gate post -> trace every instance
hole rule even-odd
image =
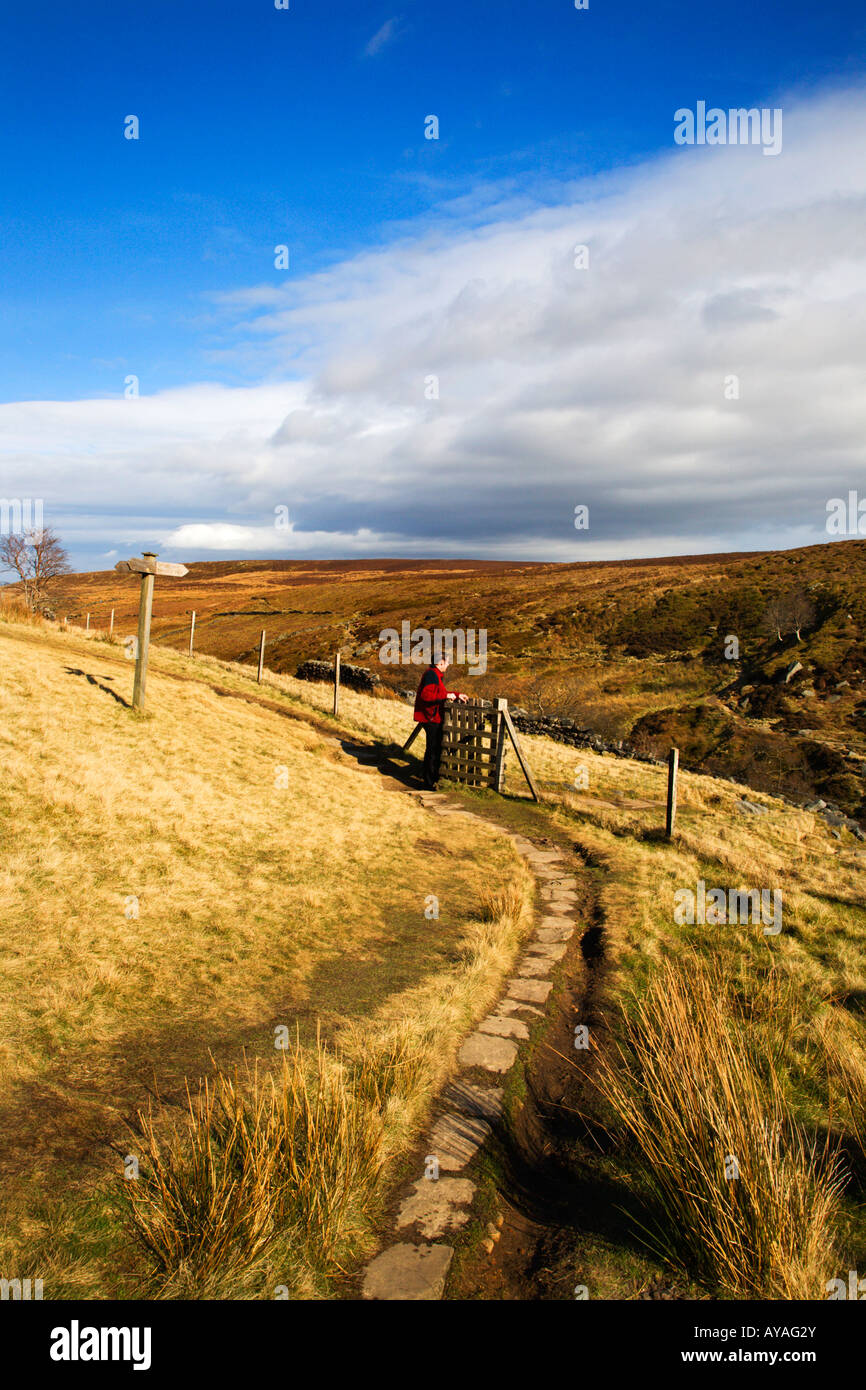
[[[505,773],[506,740],[507,734],[505,718],[503,711],[507,710],[507,699],[499,697],[495,701],[496,715],[494,725],[496,744],[495,742],[494,789],[501,794],[503,789]]]

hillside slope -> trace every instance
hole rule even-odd
[[[527,891],[509,847],[492,830],[431,818],[395,788],[412,711],[395,700],[344,691],[341,728],[329,718],[330,688],[270,673],[258,687],[249,668],[153,647],[147,716],[127,708],[133,672],[116,644],[38,624],[0,624],[0,715],[7,776],[0,791],[4,1076],[0,1108],[7,1221],[0,1251],[6,1269],[48,1278],[51,1296],[140,1293],[148,1272],[118,1221],[117,1188],[128,1114],[158,1085],[163,1101],[182,1099],[184,1080],[207,1073],[211,1051],[224,1069],[246,1054],[268,1067],[277,1026],[297,1026],[308,1049],[316,1025],[373,1052],[383,1036],[413,1049],[406,1087],[390,1108],[390,1156],[399,1160],[433,1087],[445,1077],[459,1040],[496,995],[519,938],[518,918],[503,916],[487,929],[491,886]],[[760,794],[744,804],[741,786],[684,771],[676,840],[663,841],[665,769],[527,736],[524,743],[544,801],[529,803],[517,767],[509,765],[505,795],[449,789],[503,825],[561,845],[592,884],[597,907],[573,953],[577,974],[559,982],[567,1037],[587,975],[594,975],[592,1026],[631,989],[643,990],[666,961],[689,969],[717,966],[737,995],[735,1027],[774,1060],[792,1117],[854,1153],[859,1121],[817,1050],[827,1038],[866,1089],[863,1001],[866,995],[866,849],[845,829],[836,840],[821,817]],[[636,1297],[647,1272],[635,1271],[631,1240],[620,1249],[579,1227],[553,1230],[541,1297],[571,1297],[576,1268],[599,1297]],[[768,936],[757,923],[681,923],[674,912],[678,894],[701,884],[779,894],[779,933]],[[374,1201],[335,1257],[282,1250],[279,1278],[299,1298],[334,1288],[326,1281],[370,1245]],[[628,1146],[613,1160],[580,1143],[571,1121],[555,1145],[565,1178],[601,1163],[600,1185],[618,1206],[634,1204],[635,1182]],[[860,1175],[853,1169],[842,1210],[821,1260],[861,1258]],[[214,1296],[269,1297],[277,1276],[270,1267],[248,1276],[226,1275]],[[509,1090],[508,1125],[517,1128],[523,1104],[519,1078]],[[471,1245],[455,1264],[457,1279],[470,1277]],[[424,913],[430,892],[440,899],[438,920]],[[365,743],[379,770],[358,767]]]
[[[216,1062],[274,1064],[277,1027],[307,1044],[360,1028],[356,1040],[408,1017],[436,1038],[434,1074],[443,1070],[508,963],[509,935],[504,931],[501,955],[479,954],[477,914],[495,887],[520,889],[527,876],[505,840],[481,827],[435,825],[416,803],[339,744],[340,728],[274,691],[263,705],[254,681],[153,648],[146,715],[129,710],[132,668],[118,647],[42,627],[0,623],[0,734],[4,772],[0,790],[0,1164],[5,1200],[4,1265],[26,1258],[57,1295],[64,1289],[90,1294],[120,1289],[135,1259],[115,1247],[106,1183],[121,1165],[106,1145],[130,1145],[124,1122],[154,1091],[175,1100]],[[435,923],[424,915],[430,893],[439,899]],[[98,1229],[85,1238],[89,1209]],[[96,1249],[76,1257],[80,1240]]]
[[[823,797],[866,824],[866,541],[854,540],[777,553],[700,556],[625,562],[536,565],[464,561],[226,561],[192,564],[187,578],[157,584],[153,632],[183,651],[194,609],[197,649],[228,660],[253,661],[262,628],[266,629],[266,665],[273,671],[292,674],[303,659],[341,656],[370,666],[393,691],[415,684],[415,668],[379,663],[379,634],[385,629],[447,628],[486,633],[487,672],[454,671],[454,679],[477,694],[506,696],[517,706],[575,718],[582,727],[663,753],[671,742],[679,744],[684,763],[725,773],[804,800]],[[111,572],[71,576],[58,587],[56,611],[104,630],[113,607],[120,632],[134,632],[138,585]],[[800,635],[783,619],[780,636],[769,626],[773,608],[794,598],[806,607]],[[785,676],[798,662],[801,667],[785,685]]]

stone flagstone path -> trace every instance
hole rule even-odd
[[[426,1156],[437,1159],[441,1177],[421,1176],[401,1205],[396,1219],[396,1241],[369,1262],[362,1280],[363,1298],[378,1300],[441,1300],[454,1251],[447,1238],[467,1222],[476,1186],[461,1174],[487,1139],[503,1110],[501,1079],[517,1059],[519,1043],[530,1036],[526,1020],[517,1015],[541,1015],[552,985],[548,975],[565,952],[575,929],[572,919],[578,902],[576,879],[563,871],[560,852],[539,849],[529,841],[474,813],[445,804],[442,793],[412,792],[422,804],[443,817],[458,816],[478,820],[508,835],[539,882],[544,914],[507,984],[506,993],[494,1010],[464,1042],[457,1057],[460,1070],[487,1073],[486,1084],[457,1075],[444,1088],[441,1098],[450,1108],[433,1123],[426,1140]],[[416,1232],[422,1239],[398,1239],[406,1227]]]

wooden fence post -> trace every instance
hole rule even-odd
[[[505,762],[507,731],[504,714],[508,704],[507,699],[503,698],[496,698],[495,707],[497,712],[494,778],[494,789],[501,794],[503,789],[505,772]]]
[[[196,615],[195,609],[193,610],[191,616],[189,639],[189,656],[193,658],[194,650],[194,638]]]
[[[260,684],[262,678],[264,663],[265,644],[266,632],[263,628],[261,635],[257,680]]]
[[[672,747],[669,752],[666,821],[666,835],[668,839],[672,838],[674,831],[677,807],[677,782],[679,750]]]
[[[340,666],[341,660],[339,651],[335,653],[334,674],[334,691],[333,714],[335,718],[338,716],[339,709],[340,689]]]
[[[153,573],[142,573],[138,633],[138,646],[133,695],[133,709],[143,710],[146,692],[146,682],[155,573],[155,567]],[[143,552],[143,557],[146,562],[153,561],[155,566],[156,552]]]
[[[115,618],[115,610],[116,609],[112,608],[110,616],[109,637],[113,635],[114,624]]]
[[[89,631],[90,623],[90,614],[89,611],[86,615],[86,622],[85,631]]]

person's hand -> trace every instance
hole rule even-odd
[[[457,693],[457,699],[462,703],[468,703],[469,698],[466,694],[462,693]]]
[[[457,698],[454,692],[448,692],[446,696],[446,701],[453,701]]]

